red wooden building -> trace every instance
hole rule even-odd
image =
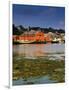
[[[22,40],[35,41],[33,40],[38,41],[44,41],[51,42],[52,40],[51,36],[48,34],[45,35],[43,32],[38,32],[40,31],[36,32],[35,34],[28,34],[30,35],[26,34],[28,35],[22,35],[24,34],[17,36],[18,35],[13,35],[13,40],[16,41]]]

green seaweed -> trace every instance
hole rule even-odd
[[[21,78],[26,79],[32,77],[42,76],[49,75],[51,80],[57,80],[59,82],[64,82],[65,78],[65,69],[64,71],[65,65],[65,61],[63,60],[50,60],[46,58],[37,58],[33,60],[34,59],[28,59],[23,57],[23,55],[18,61],[17,58],[19,56],[15,55],[14,54],[13,61],[13,80],[16,79]]]

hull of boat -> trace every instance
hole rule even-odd
[[[53,41],[50,43],[59,43],[59,41]]]

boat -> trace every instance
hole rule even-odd
[[[53,43],[59,43],[59,40],[55,38],[50,42]]]
[[[18,43],[21,44],[29,44],[35,42],[34,40],[28,41],[30,40],[18,40]]]

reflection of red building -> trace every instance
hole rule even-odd
[[[14,35],[13,36],[13,40],[15,41],[23,40],[27,41],[25,40],[30,41],[45,41],[50,42],[52,39],[50,35],[49,34],[45,34],[42,32],[38,32],[40,31],[36,32],[35,34],[31,34],[27,35],[29,34],[23,35],[18,35],[20,36]]]

